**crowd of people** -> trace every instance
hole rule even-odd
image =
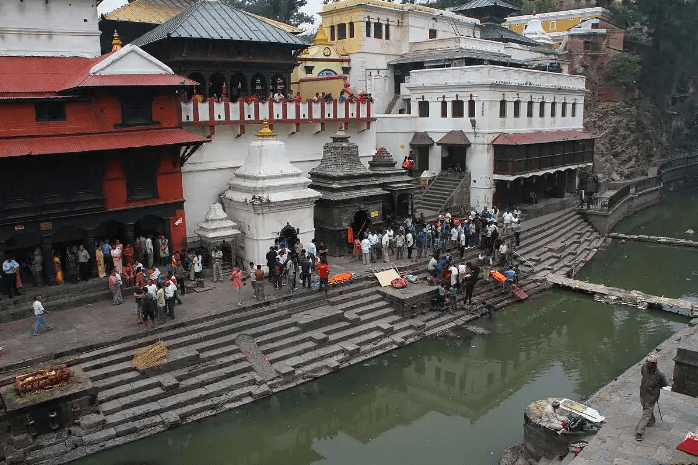
[[[271,92],[267,95],[259,91],[253,92],[245,96],[233,96],[232,101],[242,100],[245,103],[261,103],[272,102],[276,103],[291,102],[295,103],[308,102],[316,103],[321,102],[330,103],[334,101],[341,103],[346,101],[353,103],[373,102],[373,98],[370,93],[362,92],[356,93],[345,90],[340,91],[339,96],[335,97],[331,92],[316,92],[314,96],[304,98],[299,90],[294,94],[290,92],[286,94],[280,89],[275,92]],[[203,95],[195,93],[191,96],[191,100],[203,102]],[[214,94],[212,100],[219,102],[221,97]]]

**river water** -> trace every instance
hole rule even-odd
[[[478,332],[463,330],[456,338],[423,340],[377,358],[229,412],[81,460],[78,464],[237,465],[267,464],[320,465],[497,464],[504,449],[523,440],[523,410],[532,401],[551,396],[582,399],[612,380],[687,323],[685,318],[659,311],[643,311],[632,307],[605,305],[585,295],[556,290],[498,312],[492,320],[477,321]],[[613,244],[579,273],[584,279],[676,297],[698,298],[698,257],[693,250],[626,242]],[[616,229],[625,232],[668,235],[668,230],[655,224],[673,225],[662,218],[698,211],[698,198],[675,195],[663,201],[661,218],[652,210],[642,212]]]

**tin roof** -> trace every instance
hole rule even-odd
[[[388,62],[392,65],[406,63],[444,61],[465,58],[471,58],[497,62],[515,64],[525,64],[521,61],[513,58],[509,55],[504,53],[493,52],[461,48],[455,48],[451,49],[427,50],[406,53]]]
[[[520,8],[512,5],[502,0],[474,0],[462,5],[450,8],[449,10],[454,12],[458,12],[467,11],[480,8],[493,7],[499,7],[512,10],[513,11],[520,11]]]
[[[463,145],[467,146],[472,145],[466,134],[461,130],[453,130],[444,135],[438,142],[437,140],[437,145],[458,146]]]
[[[127,4],[105,15],[103,19],[115,21],[140,22],[154,24],[161,24],[172,18],[198,2],[200,0],[134,0]],[[302,32],[300,28],[265,17],[248,13],[259,19],[275,26],[288,32],[296,34]]]
[[[0,139],[0,158],[23,156],[68,153],[74,153],[144,147],[155,147],[167,145],[182,145],[204,143],[210,140],[178,128],[165,129],[127,130],[115,133],[82,134],[40,137],[40,136]]]
[[[548,132],[520,133],[504,134],[497,136],[492,142],[493,145],[523,145],[536,144],[565,141],[570,140],[587,140],[594,139],[594,135],[578,131],[550,131]]]
[[[530,46],[540,46],[541,44],[531,39],[502,26],[491,23],[485,23],[481,26],[480,35],[481,39],[503,42],[512,42]]]
[[[285,44],[306,47],[308,43],[287,31],[265,21],[256,16],[234,8],[217,0],[204,0],[194,4],[177,15],[169,19],[134,41],[133,45],[142,46],[171,37],[176,38],[192,38]]]
[[[434,142],[427,132],[415,132],[409,144],[411,146],[430,146],[434,145]]]

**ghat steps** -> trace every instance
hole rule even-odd
[[[99,388],[95,413],[84,417],[80,428],[72,428],[80,440],[80,447],[70,448],[61,443],[61,435],[41,437],[42,447],[27,449],[26,463],[62,463],[159,432],[180,424],[211,416],[428,336],[434,336],[470,321],[485,313],[512,303],[515,298],[502,293],[499,283],[483,280],[476,285],[473,307],[465,307],[460,294],[457,311],[450,313],[441,309],[422,308],[403,314],[398,314],[377,290],[379,286],[372,277],[333,288],[327,295],[316,293],[256,303],[242,309],[229,308],[183,323],[169,322],[148,333],[142,332],[103,347],[86,349],[73,359]],[[595,250],[602,240],[576,212],[569,210],[536,219],[524,224],[519,251],[534,268],[526,270],[518,284],[530,295],[549,287],[538,268],[564,273]],[[131,362],[135,350],[163,339],[171,352],[167,365],[146,375],[132,369]],[[251,335],[262,356],[254,358],[235,343],[241,335]],[[566,246],[553,254],[544,247],[551,242],[563,242]],[[261,372],[271,365],[278,375],[266,380]],[[466,251],[465,260],[474,259],[481,250],[472,247]],[[423,262],[409,271],[426,278]]]

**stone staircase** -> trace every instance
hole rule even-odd
[[[425,306],[399,314],[379,291],[377,281],[371,275],[331,289],[329,294],[307,293],[291,298],[280,297],[266,302],[258,302],[242,309],[224,307],[215,312],[187,322],[169,322],[152,331],[130,335],[109,345],[88,347],[68,363],[79,365],[99,390],[93,411],[83,417],[79,428],[71,428],[73,435],[79,438],[80,446],[67,449],[57,435],[39,438],[24,451],[26,463],[61,463],[164,431],[180,424],[198,420],[230,409],[429,336],[437,336],[515,301],[515,297],[501,292],[501,285],[492,279],[482,279],[476,286],[472,306],[464,306],[463,294],[458,295],[458,310]],[[603,240],[573,208],[524,223],[519,252],[533,267],[522,262],[519,287],[531,295],[550,287],[544,276],[550,272],[566,272],[580,262],[591,257]],[[140,373],[130,365],[135,351],[160,340],[166,341],[169,350],[167,363]],[[409,265],[410,270],[400,270],[427,279],[426,261]],[[465,260],[475,259],[482,250],[474,247],[466,250]],[[241,349],[242,341],[253,338],[257,351]],[[553,241],[565,245],[554,250],[545,247]]]
[[[424,212],[425,218],[429,219],[436,216],[448,198],[463,179],[457,176],[439,175],[430,185],[421,196],[415,199],[414,206],[416,216]]]
[[[524,229],[527,223],[524,219],[520,244],[515,251],[520,255],[514,256],[522,271],[533,274],[538,278],[542,278],[548,273],[552,272],[564,274],[570,272],[575,273],[580,266],[590,260],[605,240],[575,209],[572,208],[538,218],[534,226]]]
[[[399,100],[400,99],[400,95],[399,94],[395,94],[391,99],[387,105],[384,112],[386,114],[391,114],[396,104]]]

